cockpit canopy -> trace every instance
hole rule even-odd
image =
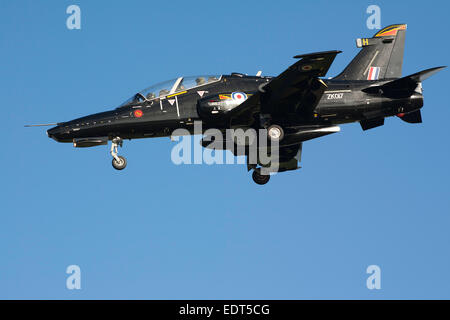
[[[183,91],[215,82],[219,81],[222,76],[220,75],[200,75],[202,76],[197,76],[181,77],[156,84],[145,89],[137,93],[132,97],[128,99],[118,107],[122,107],[130,104],[153,99],[166,96],[178,92]]]

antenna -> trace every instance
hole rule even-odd
[[[34,127],[47,126],[58,125],[58,123],[50,123],[46,124],[38,124],[24,125],[24,127]]]

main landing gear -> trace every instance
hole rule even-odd
[[[117,137],[112,140],[111,148],[110,152],[113,158],[112,161],[112,166],[117,170],[122,170],[126,167],[127,163],[126,158],[118,155],[118,146],[122,147],[123,143],[123,140],[119,137]]]
[[[267,129],[267,137],[270,141],[279,143],[284,137],[284,129],[280,126],[275,124],[269,125],[268,121],[263,118],[261,122],[261,126]],[[270,172],[264,172],[261,168],[257,168],[256,165],[250,164],[248,162],[248,170],[253,169],[252,178],[255,183],[259,185],[264,185],[268,183],[270,179]]]
[[[269,182],[270,178],[270,175],[268,174],[262,174],[260,168],[257,168],[253,170],[252,177],[254,182],[260,185],[263,185]]]

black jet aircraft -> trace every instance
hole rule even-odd
[[[396,116],[409,123],[422,123],[421,110],[423,104],[422,81],[445,67],[431,68],[405,77],[401,77],[406,24],[395,24],[382,29],[372,37],[357,39],[356,44],[361,50],[341,73],[333,78],[323,79],[339,51],[320,52],[295,56],[296,62],[276,77],[262,76],[260,72],[255,76],[240,74],[182,77],[150,87],[138,93],[114,110],[98,113],[61,123],[47,131],[48,136],[59,142],[70,142],[76,147],[89,147],[108,144],[111,139],[112,166],[118,170],[124,169],[127,163],[125,158],[117,154],[118,146],[122,146],[122,140],[155,137],[169,137],[175,129],[183,128],[192,133],[194,121],[202,121],[202,129],[217,128],[223,131],[232,128],[242,128],[267,129],[267,140],[278,141],[277,172],[299,169],[302,142],[340,131],[339,124],[359,122],[363,130],[383,126],[385,117]],[[258,160],[256,164],[248,163],[247,168],[253,170],[252,179],[259,184],[267,183],[271,174],[263,171],[264,165]],[[202,141],[203,147],[208,147],[208,143]]]

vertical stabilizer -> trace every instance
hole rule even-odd
[[[344,71],[334,78],[338,80],[376,80],[394,78],[401,78],[404,49],[406,28],[406,24],[396,24],[384,28],[378,32],[371,38],[361,38],[356,40],[357,45],[361,50],[344,70]]]

